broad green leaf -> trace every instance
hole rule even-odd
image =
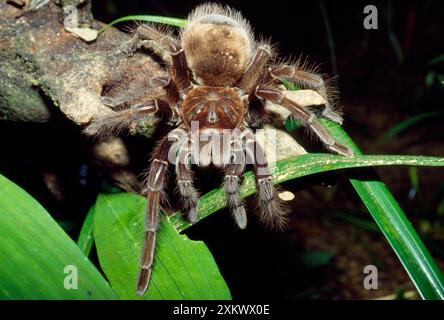
[[[117,298],[104,278],[69,237],[51,217],[41,205],[22,189],[4,177],[0,175],[0,299],[113,299]],[[66,289],[64,283],[68,276],[73,275],[72,270],[68,273],[63,272],[68,265],[77,268],[78,280],[78,289]]]
[[[167,216],[163,216],[157,240],[155,259],[150,285],[144,297],[136,296],[136,279],[139,268],[139,262],[144,236],[144,226],[146,199],[137,195],[125,193],[117,194],[100,194],[95,207],[94,234],[100,263],[113,288],[120,298],[127,299],[231,299],[230,293],[210,252],[203,242],[190,240],[184,235],[180,235],[173,227]]]
[[[287,158],[277,162],[273,173],[274,183],[279,183],[309,175],[333,170],[364,167],[379,166],[404,165],[421,166],[444,166],[444,158],[417,156],[404,156],[392,155],[388,156],[382,155],[360,155],[353,157],[346,157],[338,155],[328,154],[305,154]],[[221,189],[216,189],[201,197],[198,203],[200,220],[226,206],[225,199],[225,192]],[[245,197],[256,193],[256,188],[254,178],[251,172],[246,172],[244,182],[242,188],[242,196]],[[185,221],[180,213],[176,213],[171,218],[172,223],[178,231],[182,231],[190,226],[189,222]]]
[[[79,236],[77,243],[77,244],[82,251],[86,256],[89,256],[94,240],[93,231],[94,211],[94,207],[92,207],[88,212],[88,213],[83,223]]]

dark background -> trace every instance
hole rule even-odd
[[[443,110],[444,88],[441,82],[444,78],[443,61],[434,63],[433,59],[444,54],[444,3],[440,1],[287,1],[275,0],[270,2],[236,1],[222,1],[241,11],[250,22],[257,34],[272,38],[278,45],[281,56],[297,57],[304,53],[310,61],[321,65],[321,71],[335,77],[341,94],[346,130],[365,153],[384,154],[414,154],[444,156],[442,126],[443,116],[432,117],[416,124],[390,140],[381,143],[377,140],[398,122],[419,114]],[[342,173],[311,176],[284,184],[283,188],[292,191],[297,196],[289,204],[293,209],[290,229],[285,233],[268,232],[253,219],[246,231],[237,231],[227,211],[221,211],[192,228],[188,234],[191,238],[205,241],[210,248],[235,298],[317,299],[322,298],[374,298],[413,288],[395,255],[378,232],[371,231],[374,224]],[[0,140],[0,150],[8,150],[0,159],[0,171],[36,197],[72,236],[76,237],[86,213],[106,179],[102,173],[91,166],[90,146],[92,142],[81,135],[80,130],[66,119],[48,125],[5,123],[0,124],[0,135],[9,138]],[[432,168],[418,168],[419,186],[413,184],[408,168],[378,168],[378,173],[388,185],[441,265],[444,257],[442,247],[444,224],[439,208],[444,195],[444,170]],[[106,23],[126,15],[141,14],[160,15],[184,18],[200,1],[109,1],[93,1],[94,17]],[[126,138],[136,161],[135,170],[142,170],[153,143],[137,137]],[[362,289],[363,267],[368,264],[377,265],[380,271],[381,289],[370,291]],[[368,4],[376,5],[379,13],[379,30],[365,30],[363,26],[363,9]],[[49,191],[45,178],[56,176],[63,188],[63,200],[57,200]],[[299,131],[294,135],[309,151],[321,151],[322,147]],[[211,185],[207,173],[201,173],[198,182],[203,191],[220,184],[211,174]],[[249,199],[249,211],[255,211],[255,203]]]

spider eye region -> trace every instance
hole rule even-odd
[[[182,104],[182,115],[184,123],[190,128],[192,127],[192,122],[196,123],[202,129],[211,128],[223,130],[224,129],[234,129],[240,124],[243,118],[244,110],[244,106],[239,95],[234,89],[225,87],[219,87],[201,86],[193,89],[187,94]]]

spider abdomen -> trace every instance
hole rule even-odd
[[[189,16],[189,23],[182,33],[181,42],[183,48],[187,56],[189,66],[193,72],[199,84],[218,86],[225,86],[232,85],[239,80],[243,73],[248,62],[253,49],[254,41],[249,25],[240,15],[216,5],[201,6]]]
[[[234,129],[240,124],[244,116],[245,108],[237,91],[231,88],[223,87],[218,87],[200,86],[191,90],[186,96],[181,106],[183,122],[192,130],[209,128],[214,129]]]

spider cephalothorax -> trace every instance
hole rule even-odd
[[[197,218],[197,204],[198,194],[193,185],[192,165],[203,166],[213,165],[225,172],[224,185],[228,204],[239,227],[244,229],[247,222],[246,213],[240,191],[240,186],[246,164],[252,164],[257,183],[259,214],[261,221],[273,227],[283,227],[285,215],[279,205],[264,151],[256,141],[251,128],[268,122],[268,103],[282,106],[319,138],[327,149],[342,155],[349,156],[353,153],[345,146],[337,142],[319,122],[318,117],[323,116],[341,124],[342,118],[331,106],[331,100],[322,77],[306,69],[304,64],[276,63],[269,43],[256,41],[249,25],[238,12],[226,7],[207,4],[195,9],[188,18],[188,24],[177,37],[150,25],[142,25],[138,27],[133,38],[125,45],[125,50],[132,52],[141,47],[146,47],[162,58],[167,67],[168,76],[151,79],[151,87],[146,88],[148,99],[131,99],[119,97],[104,97],[103,102],[109,106],[124,105],[120,110],[95,119],[86,130],[90,133],[102,134],[133,125],[153,118],[156,113],[168,114],[171,130],[158,144],[155,148],[146,184],[147,203],[146,234],[136,292],[143,294],[148,286],[154,254],[156,234],[159,226],[160,198],[166,184],[167,171],[170,164],[175,166],[178,189],[189,220],[193,223]],[[292,81],[303,87],[317,91],[327,101],[323,108],[307,108],[297,103],[289,91],[282,86],[282,80]],[[137,101],[133,105],[127,101]]]
[[[199,86],[189,91],[186,95],[181,106],[182,121],[187,128],[191,128],[191,121],[198,121],[200,128],[234,129],[241,125],[245,112],[245,107],[238,92],[232,88],[226,87]]]

